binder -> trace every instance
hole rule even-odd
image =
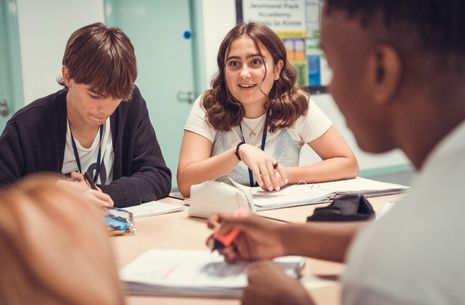
[[[353,193],[358,194],[362,194],[366,197],[375,197],[403,193],[410,188],[403,185],[378,181],[359,177],[355,177],[357,178],[321,183],[292,185],[285,187],[281,190],[272,192],[265,191],[258,187],[250,188],[253,203],[257,211],[282,208],[297,206],[302,205],[315,204],[328,202],[333,198],[340,195]]]

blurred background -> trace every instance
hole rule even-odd
[[[319,0],[285,0],[286,6],[276,5],[279,1],[227,0],[64,0],[0,0],[0,129],[2,130],[11,115],[26,104],[60,89],[56,81],[61,72],[61,62],[67,40],[72,32],[85,25],[96,22],[119,27],[129,36],[135,48],[138,62],[138,78],[136,82],[149,107],[150,116],[166,161],[173,173],[173,187],[176,188],[176,169],[184,125],[192,103],[203,91],[209,88],[212,77],[216,71],[216,57],[219,44],[227,32],[239,21],[263,17],[265,21],[275,22],[289,52],[300,58],[295,64],[301,76],[300,85],[312,93],[312,98],[325,112],[347,140],[358,157],[361,171],[360,176],[408,185],[412,177],[412,167],[402,153],[397,151],[375,156],[362,152],[357,146],[351,132],[345,125],[344,119],[330,96],[325,93],[324,87],[330,79],[330,72],[325,65],[324,56],[318,49]],[[279,18],[297,18],[303,29],[289,34],[281,25]],[[303,149],[300,163],[310,163],[319,159],[310,149]],[[274,7],[266,6],[269,1]]]

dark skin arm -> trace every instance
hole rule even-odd
[[[313,305],[314,303],[307,291],[299,281],[289,277],[277,266],[270,262],[260,261],[250,266],[248,270],[248,280],[249,284],[245,289],[241,301],[241,305],[278,305],[282,304],[291,305]]]
[[[300,224],[285,224],[273,221],[254,215],[238,218],[230,215],[214,214],[209,219],[208,224],[209,228],[217,230],[221,233],[225,233],[234,228],[239,229],[239,234],[230,246],[225,248],[221,252],[227,261],[233,262],[239,259],[247,260],[268,259],[279,256],[290,255],[298,255],[339,262],[343,262],[348,248],[353,238],[361,227],[365,226],[365,222],[360,222],[330,223],[320,222]],[[211,238],[206,242],[211,244]]]
[[[299,224],[286,224],[269,220],[255,215],[239,216],[215,214],[208,219],[208,227],[222,234],[228,233],[232,228],[236,228],[240,231],[233,243],[220,251],[228,262],[233,262],[240,259],[245,260],[257,260],[270,259],[278,256],[291,255],[297,255],[341,262],[343,261],[347,250],[353,238],[364,223],[360,222],[346,223],[326,223],[322,222]],[[272,305],[276,304],[301,305],[313,305],[314,301],[300,282],[287,276],[280,268],[268,261],[260,261],[250,266],[248,272],[248,285],[244,291],[241,300],[241,305]],[[213,241],[211,236],[207,241],[210,247]]]

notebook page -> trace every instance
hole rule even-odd
[[[226,296],[238,295],[243,288],[247,286],[247,270],[248,262],[240,262],[233,264],[226,263],[221,255],[215,252],[211,253],[207,250],[157,250],[153,249],[144,253],[120,271],[120,279],[129,284],[131,292],[144,292],[151,294],[194,295],[217,295],[222,294]],[[301,257],[284,257],[276,259],[276,263],[282,267],[288,275],[296,278],[304,264],[305,259]]]
[[[169,204],[157,201],[151,201],[149,202],[143,203],[139,205],[125,208],[124,209],[128,211],[133,213],[133,217],[136,218],[151,216],[158,215],[175,212],[183,210],[183,206],[179,205]]]

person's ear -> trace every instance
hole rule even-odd
[[[396,49],[388,45],[383,45],[375,48],[371,53],[368,60],[369,78],[368,82],[372,92],[374,101],[378,104],[388,104],[398,92],[400,88],[402,69],[402,64],[400,56]]]
[[[69,88],[71,84],[71,79],[68,67],[64,65],[62,67],[62,76],[63,82],[65,85],[65,86]]]
[[[280,78],[280,74],[284,65],[284,64],[283,60],[280,59],[274,66],[273,72],[274,80],[278,80]]]

